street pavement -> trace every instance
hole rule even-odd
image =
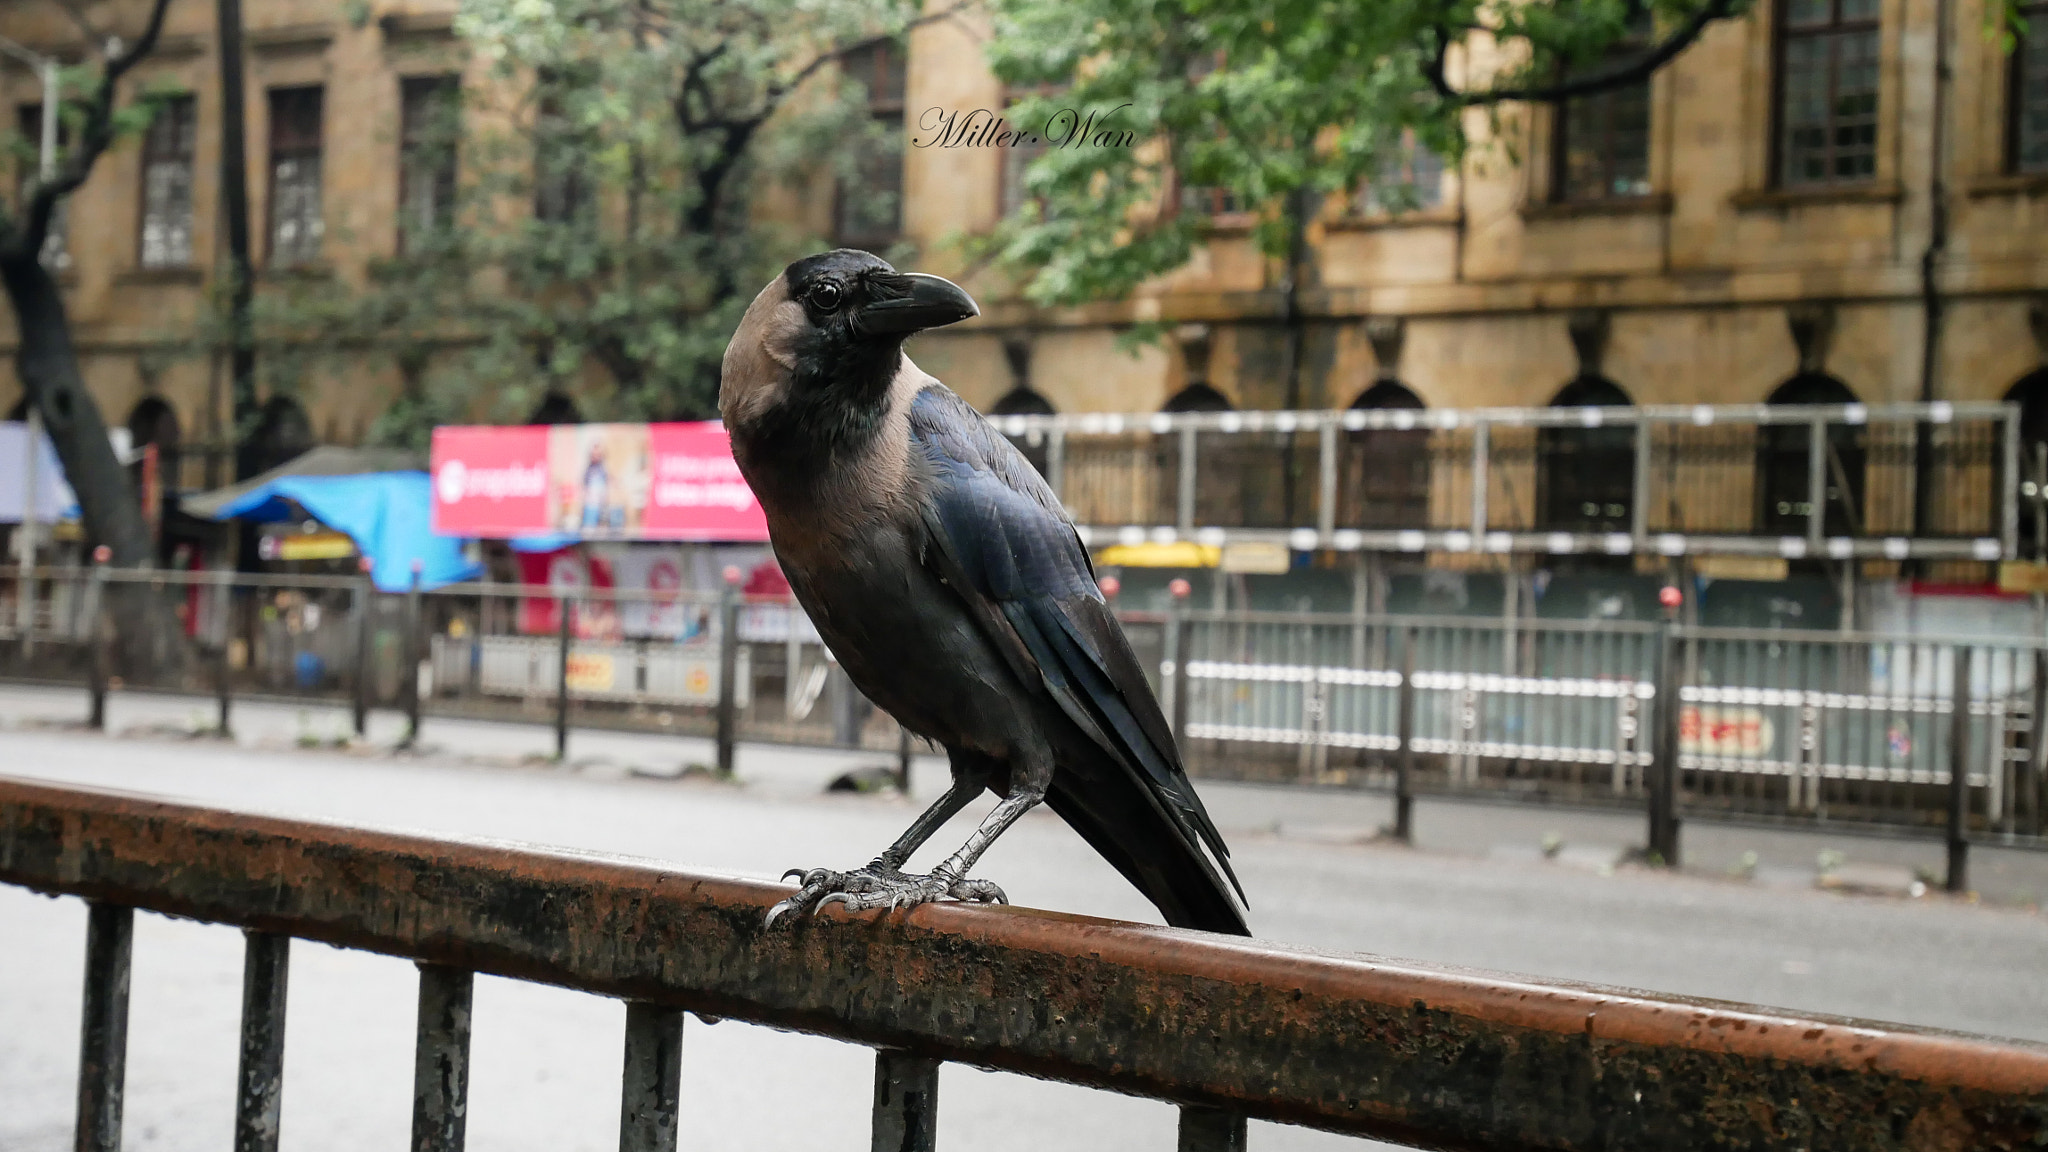
[[[1447,802],[1420,805],[1417,849],[1370,841],[1387,808],[1376,796],[1203,783],[1202,791],[1233,849],[1260,936],[1299,944],[2048,1041],[2048,871],[2039,853],[1977,851],[1972,874],[1999,887],[1985,902],[1848,895],[1813,888],[1813,862],[1822,850],[1880,868],[1940,867],[1939,845],[1688,824],[1689,873],[1653,872],[1614,863],[1640,832],[1634,817]],[[74,731],[80,693],[0,689],[0,773],[108,787],[330,821],[538,842],[658,858],[683,866],[773,877],[789,866],[859,864],[888,842],[945,783],[942,760],[919,759],[913,798],[821,793],[827,779],[878,756],[751,746],[741,749],[737,783],[654,778],[710,756],[703,741],[577,732],[568,767],[537,762],[551,746],[545,728],[429,720],[419,755],[392,755],[396,718],[378,716],[369,750],[300,748],[341,730],[339,712],[258,705],[237,706],[234,741],[182,736],[208,715],[203,701],[116,695],[107,736]],[[409,1119],[414,970],[401,960],[294,943],[282,1144],[295,1152],[402,1147]],[[214,1150],[230,1143],[242,938],[233,930],[143,914],[137,919],[127,1105],[129,1150]],[[594,996],[486,977],[477,981],[469,1147],[551,1152],[615,1147],[623,1006]],[[873,1060],[867,1049],[727,1021],[711,1027],[689,1019],[682,1082],[685,1148],[800,1151],[865,1148]],[[85,914],[83,904],[0,887],[0,1151],[55,1152],[70,1141]],[[1173,1148],[1174,1111],[1165,1104],[950,1065],[941,1080],[940,1146],[1000,1150]],[[995,845],[977,871],[1024,904],[1156,923],[1150,907],[1051,814],[1031,814]],[[1251,1144],[1260,1151],[1374,1146],[1285,1126],[1254,1123]],[[927,866],[959,843],[982,803],[941,832],[916,863]],[[1722,874],[1745,852],[1757,853],[1750,880]]]

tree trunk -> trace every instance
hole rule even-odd
[[[114,453],[101,412],[83,386],[59,286],[32,252],[0,261],[0,275],[13,308],[20,333],[17,370],[30,401],[41,414],[65,474],[78,499],[88,536],[110,547],[115,566],[146,567],[153,561],[150,535],[127,471]]]
[[[64,472],[78,500],[87,538],[109,547],[113,566],[138,569],[154,566],[153,542],[128,473],[114,452],[101,412],[83,384],[59,287],[33,251],[0,260],[0,276],[16,317],[19,334],[17,372],[30,401],[40,413]],[[186,648],[178,623],[146,584],[110,585],[105,599],[125,668],[167,672],[182,666]]]

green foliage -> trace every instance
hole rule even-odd
[[[1396,212],[1415,206],[1421,193],[1409,177],[1417,150],[1427,150],[1454,167],[1475,144],[1501,140],[1493,108],[1500,97],[1612,62],[1632,31],[1652,22],[1660,34],[1741,10],[1738,0],[1101,0],[993,0],[997,31],[987,50],[995,71],[1012,89],[1037,92],[1008,111],[1010,122],[1039,135],[1067,108],[1136,132],[1139,147],[1098,147],[1084,141],[1050,149],[1027,170],[1028,202],[978,247],[1018,275],[1028,298],[1049,306],[1125,296],[1147,280],[1183,266],[1212,224],[1191,190],[1218,190],[1253,219],[1258,246],[1271,257],[1286,254],[1300,217],[1317,213],[1330,197],[1352,197],[1370,188],[1378,206]],[[1464,47],[1490,36],[1503,63],[1485,77],[1463,77]]]
[[[374,264],[362,284],[335,278],[267,278],[256,295],[258,363],[273,390],[378,364],[396,368],[405,386],[371,431],[379,443],[422,445],[434,423],[465,420],[523,421],[550,390],[572,395],[587,418],[686,419],[714,416],[719,359],[751,294],[789,260],[823,244],[816,235],[763,223],[754,213],[762,193],[783,190],[796,202],[811,202],[874,141],[861,87],[840,79],[833,63],[844,49],[901,33],[918,14],[909,0],[465,0],[455,30],[489,64],[488,75],[409,133],[403,149],[421,173],[452,151],[457,175],[451,205],[405,210],[403,254]],[[329,234],[329,251],[376,239]]]

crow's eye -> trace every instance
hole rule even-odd
[[[840,305],[841,291],[837,285],[830,283],[823,283],[814,288],[809,295],[811,303],[820,310],[829,312],[835,310]]]

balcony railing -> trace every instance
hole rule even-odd
[[[1258,539],[1311,549],[1629,555],[1694,553],[1829,558],[1997,560],[2015,558],[2022,540],[2022,480],[2044,480],[2023,470],[2017,404],[1940,402],[1927,404],[1808,406],[1684,406],[1185,413],[1146,415],[997,416],[991,420],[1039,466],[1094,544],[1189,540],[1208,545]]]
[[[0,778],[0,881],[90,900],[76,1148],[119,1149],[134,908],[243,928],[247,934],[235,1148],[273,1152],[293,1112],[282,1070],[291,938],[415,959],[420,968],[411,1149],[452,1152],[463,1147],[475,972],[540,982],[626,1000],[619,1145],[630,1152],[673,1152],[692,1115],[679,1067],[685,1013],[744,1020],[877,1047],[872,1148],[929,1152],[935,1147],[940,1063],[946,1060],[1177,1102],[1182,1152],[1243,1150],[1248,1116],[1431,1147],[1500,1149],[2020,1149],[2048,1141],[2048,1048],[2019,1042],[1276,945],[1039,911],[937,904],[898,914],[839,912],[765,930],[763,916],[787,886],[676,870],[657,862],[348,828]]]

